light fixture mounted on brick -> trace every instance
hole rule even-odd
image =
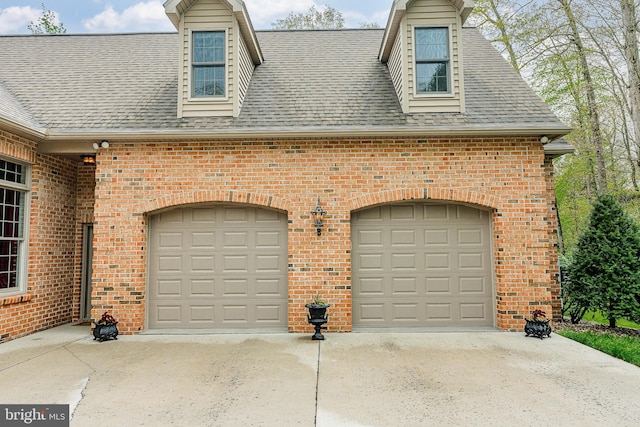
[[[323,225],[323,218],[324,216],[327,212],[321,207],[320,203],[320,199],[318,197],[318,202],[316,207],[315,210],[312,210],[311,213],[313,217],[314,221],[314,223],[317,233],[318,236],[320,236]]]
[[[96,159],[94,155],[93,155],[87,154],[89,155],[85,155],[81,156],[81,158],[83,162],[83,164],[88,165],[95,165],[96,163]]]

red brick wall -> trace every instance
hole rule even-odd
[[[332,304],[330,330],[351,331],[350,214],[352,210],[386,202],[427,198],[475,204],[493,209],[493,222],[497,326],[502,329],[521,329],[525,318],[534,307],[550,311],[556,286],[553,282],[555,254],[548,198],[552,182],[540,144],[533,139],[441,139],[432,138],[391,140],[241,141],[206,143],[130,144],[111,143],[111,148],[99,150],[96,174],[96,189],[93,318],[108,309],[119,320],[122,333],[134,333],[144,328],[145,311],[147,214],[166,207],[213,201],[248,203],[281,209],[288,213],[289,283],[289,331],[308,331],[304,305],[314,293],[319,292]],[[308,212],[314,208],[318,197],[328,213],[322,236],[317,236]]]
[[[36,154],[35,143],[4,132],[0,132],[0,155],[32,164],[31,172],[32,182],[29,234],[29,252],[27,292],[18,296],[5,298],[0,297],[0,341],[5,341],[43,329],[71,321],[74,268],[76,162],[52,156]]]
[[[73,305],[73,312],[72,317],[74,321],[80,320],[81,289],[82,276],[83,224],[93,224],[93,215],[95,199],[95,165],[78,164],[76,200],[77,206],[75,228],[75,248],[74,252],[75,266],[74,282]]]

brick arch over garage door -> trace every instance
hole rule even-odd
[[[176,193],[150,200],[142,201],[136,210],[142,214],[151,215],[156,211],[167,208],[200,203],[216,202],[240,203],[277,209],[288,212],[290,209],[289,202],[282,198],[267,194],[262,194],[240,191],[221,191],[212,190],[208,191],[193,191]]]
[[[352,255],[352,296],[354,329],[401,327],[478,327],[495,326],[495,313],[491,232],[491,212],[466,205],[437,201],[414,201],[385,203],[353,212],[351,220]]]

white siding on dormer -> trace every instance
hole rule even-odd
[[[404,73],[403,64],[404,57],[403,52],[403,33],[400,31],[397,36],[395,41],[387,63],[391,78],[400,103],[402,105],[403,111],[405,110],[404,87],[403,77]]]
[[[239,49],[239,60],[238,93],[238,109],[241,109],[248,89],[255,66],[249,53],[247,46],[242,37],[239,37],[239,41],[238,45]]]
[[[398,35],[399,39],[401,34],[406,40],[405,51],[407,55],[407,77],[406,81],[408,98],[408,112],[464,112],[461,46],[461,22],[458,10],[447,0],[414,1],[405,14],[403,28]],[[452,91],[448,94],[415,94],[415,56],[414,45],[415,29],[422,27],[450,27],[450,37],[451,83]]]
[[[182,117],[207,116],[234,116],[234,99],[237,83],[234,79],[234,70],[236,59],[234,55],[237,33],[234,29],[234,17],[231,11],[218,0],[199,0],[186,11],[180,24],[181,49],[182,53],[181,72],[181,78],[179,88],[180,93],[179,97],[178,114]],[[227,44],[226,48],[226,96],[218,98],[192,98],[191,93],[191,35],[193,31],[226,31]]]

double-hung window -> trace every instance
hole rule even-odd
[[[192,33],[192,96],[196,98],[201,97],[224,97],[226,93],[225,88],[225,31],[198,31]]]
[[[431,28],[415,28],[416,91],[417,94],[450,93],[450,64],[449,31],[449,27],[435,27]]]
[[[25,228],[27,197],[28,193],[27,166],[0,159],[0,295],[22,291],[25,282],[23,275],[25,271],[26,255]]]

